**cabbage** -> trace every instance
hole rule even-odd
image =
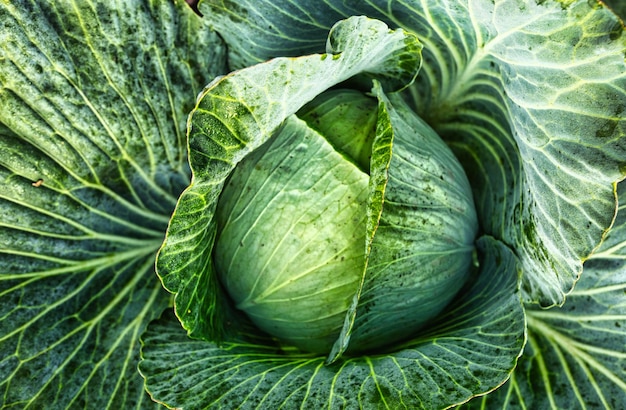
[[[368,350],[395,343],[415,333],[422,325],[442,311],[464,284],[471,271],[477,223],[470,185],[459,162],[437,134],[400,100],[396,100],[397,110],[381,93],[379,105],[359,92],[340,90],[322,94],[297,115],[314,124],[321,134],[296,117],[290,117],[273,138],[239,163],[225,184],[217,205],[217,237],[214,249],[214,261],[217,273],[237,308],[243,310],[260,329],[304,350],[328,354],[341,331],[346,314],[356,297],[357,319],[351,338],[351,350]],[[378,209],[377,194],[383,190],[382,209]],[[393,136],[384,131],[391,123],[394,128]]]
[[[625,344],[626,338],[626,223],[622,205],[626,167],[626,47],[621,3],[578,0],[247,1],[68,1],[0,1],[0,371],[1,408],[296,408],[619,408],[626,400]]]

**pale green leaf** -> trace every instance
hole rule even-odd
[[[220,40],[182,3],[148,1],[54,1],[4,0],[0,2],[0,296],[0,407],[38,409],[93,408],[104,409],[154,408],[136,370],[139,353],[138,340],[148,321],[157,316],[169,303],[154,272],[154,260],[177,196],[189,180],[184,144],[186,115],[203,84],[224,69],[224,51]]]
[[[616,203],[613,184],[622,178],[626,141],[623,137],[626,132],[626,67],[624,60],[626,37],[617,18],[603,7],[592,8],[586,1],[576,1],[566,5],[548,2],[538,5],[503,4],[495,9],[495,27],[498,32],[484,47],[494,57],[501,74],[509,122],[522,159],[522,198],[520,215],[509,223],[519,225],[516,230],[508,229],[507,236],[516,238],[515,246],[524,266],[525,288],[531,299],[546,305],[562,300],[562,294],[568,292],[582,270],[582,264],[599,244],[614,216]],[[528,19],[523,25],[511,26],[521,18]]]
[[[220,345],[211,342],[189,339],[170,310],[160,319],[152,323],[142,338],[143,347],[140,371],[146,380],[146,388],[154,399],[171,407],[229,409],[287,409],[300,408],[353,409],[437,409],[463,402],[475,395],[489,391],[504,382],[515,365],[524,343],[524,318],[518,286],[518,267],[514,256],[506,247],[490,238],[484,238],[479,242],[483,256],[480,275],[428,332],[386,354],[341,359],[330,366],[324,365],[325,358],[299,354],[291,350],[284,350],[270,339],[259,335],[256,329],[242,328],[238,339],[227,341]]]
[[[290,116],[279,133],[240,162],[231,175],[221,194],[216,215],[219,235],[214,248],[214,262],[222,284],[236,307],[245,312],[258,327],[291,344],[307,351],[327,353],[336,339],[364,271],[365,226],[369,176],[335,151],[325,138],[295,116]]]

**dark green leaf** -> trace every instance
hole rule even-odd
[[[611,8],[622,20],[626,20],[626,3],[622,0],[604,0],[603,2]],[[597,1],[600,2],[600,0]]]
[[[622,204],[615,229],[610,232],[608,240],[594,258],[586,263],[582,277],[563,307],[546,310],[527,308],[529,341],[518,366],[510,381],[495,392],[480,399],[470,402],[472,408],[503,409],[507,408],[546,409],[580,408],[595,409],[619,409],[626,401],[626,253],[626,209]],[[621,199],[626,198],[626,185],[620,183]]]
[[[169,215],[189,178],[184,146],[186,114],[193,106],[195,95],[207,81],[224,69],[224,51],[219,39],[183,4],[153,1],[50,1],[4,0],[0,2],[0,293],[2,300],[0,319],[0,402],[2,408],[101,408],[129,409],[155,407],[145,393],[137,371],[138,339],[146,324],[168,305],[168,298],[154,273],[154,256],[163,239]]]

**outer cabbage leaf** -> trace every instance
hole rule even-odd
[[[437,317],[437,324],[418,338],[405,343],[391,354],[353,358],[331,357],[328,364],[324,357],[300,353],[264,335],[248,321],[236,316],[217,280],[212,261],[215,232],[214,212],[221,185],[239,161],[271,137],[286,118],[328,87],[363,71],[384,73],[379,66],[397,67],[400,61],[412,70],[397,73],[406,81],[412,81],[420,61],[407,59],[418,56],[416,38],[401,32],[392,32],[381,22],[359,16],[337,23],[344,42],[353,44],[336,56],[313,55],[297,58],[279,58],[235,72],[211,84],[204,92],[190,118],[190,161],[194,177],[191,184],[181,197],[171,221],[166,239],[157,259],[157,269],[167,288],[176,293],[175,314],[193,338],[188,338],[171,314],[156,323],[144,337],[144,359],[140,368],[153,399],[171,406],[239,408],[264,408],[381,406],[417,408],[439,408],[463,402],[476,395],[490,391],[505,381],[515,364],[524,342],[525,324],[518,286],[518,266],[515,258],[506,246],[490,238],[481,241],[484,257],[480,275],[446,313]],[[370,181],[370,189],[377,189],[378,183]],[[376,210],[377,202],[372,200],[371,211]]]
[[[215,340],[222,336],[229,320],[228,302],[221,289],[212,262],[212,253],[216,228],[214,216],[218,198],[225,180],[241,159],[273,135],[286,118],[329,87],[360,74],[375,73],[392,89],[397,89],[412,81],[420,67],[419,43],[415,36],[399,31],[392,31],[382,22],[361,17],[354,17],[337,24],[329,34],[328,40],[329,54],[313,55],[297,58],[280,58],[242,70],[216,80],[200,96],[197,106],[191,115],[189,134],[190,163],[193,174],[192,182],[180,198],[170,223],[165,241],[157,257],[157,270],[167,290],[176,293],[175,306],[177,315],[191,336]]]
[[[511,127],[523,161],[523,187],[520,218],[509,222],[519,224],[522,235],[517,237],[516,247],[524,265],[526,291],[543,304],[562,301],[559,292],[567,294],[582,269],[582,264],[596,248],[612,221],[616,208],[614,183],[623,177],[626,141],[623,137],[626,133],[626,67],[623,57],[626,43],[621,24],[613,14],[601,7],[593,8],[586,2],[573,2],[566,8],[562,4],[534,5],[524,8],[498,7],[494,17],[499,34],[486,46],[501,70]],[[513,31],[503,19],[506,15],[511,23],[522,17],[533,16],[521,29]],[[510,237],[516,232],[504,232]],[[536,44],[539,35],[543,40]]]
[[[146,388],[154,399],[171,407],[196,408],[250,409],[285,408],[359,408],[426,409],[445,408],[491,390],[505,381],[515,364],[524,342],[524,317],[518,285],[518,266],[515,257],[507,247],[486,236],[479,243],[482,255],[480,275],[429,332],[399,347],[395,352],[378,356],[344,357],[330,366],[324,365],[324,357],[304,355],[282,350],[280,346],[254,329],[246,329],[235,339],[220,344],[190,339],[181,331],[179,321],[168,312],[160,319],[152,323],[142,338],[143,347],[140,371],[146,379]]]
[[[225,53],[221,41],[183,3],[132,1],[62,1],[48,2],[13,0],[0,2],[0,296],[0,408],[154,408],[145,392],[136,365],[139,355],[138,337],[149,322],[169,304],[154,272],[154,260],[177,196],[190,179],[184,147],[186,113],[192,108],[195,95],[207,81],[224,70]]]
[[[614,409],[621,408],[626,401],[626,207],[622,205],[614,228],[598,253],[586,263],[583,275],[563,307],[546,310],[527,309],[529,332],[529,340],[519,364],[510,381],[493,393],[471,402],[471,408],[497,409],[502,408],[552,409],[569,408]],[[622,183],[620,187],[620,200],[626,200],[626,186]]]
[[[472,184],[482,229],[513,247],[522,261],[527,299],[546,305],[561,304],[579,276],[583,263],[597,247],[614,218],[615,200],[612,184],[623,178],[625,151],[626,96],[625,38],[621,21],[602,4],[581,0],[564,1],[504,0],[434,0],[388,1],[384,0],[307,2],[290,0],[274,1],[232,1],[206,0],[199,7],[230,46],[232,64],[238,67],[279,55],[298,55],[321,50],[323,43],[319,33],[344,16],[364,14],[416,33],[424,45],[424,66],[409,96],[418,112],[449,144],[463,163]]]

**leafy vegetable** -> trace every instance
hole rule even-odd
[[[139,337],[148,323],[168,306],[168,297],[155,277],[153,263],[177,197],[189,180],[186,161],[184,125],[195,95],[207,81],[224,70],[224,48],[217,36],[185,7],[167,2],[120,1],[44,2],[0,1],[0,292],[2,296],[0,328],[0,403],[2,408],[155,408],[146,394],[136,368],[139,357]]]
[[[383,0],[304,2],[293,0],[114,1],[46,2],[0,1],[0,282],[3,300],[0,324],[0,403],[2,408],[155,408],[159,402],[169,407],[209,408],[616,408],[626,401],[625,228],[622,179],[626,173],[626,38],[622,21],[601,2],[582,0]],[[294,314],[284,333],[261,329],[234,302],[233,283],[219,272],[234,264],[253,271],[273,251],[275,265],[297,275],[307,261],[300,252],[309,249],[320,260],[334,254],[332,247],[295,244],[290,248],[250,246],[249,235],[260,233],[273,241],[272,226],[291,231],[299,214],[311,219],[293,239],[308,235],[332,243],[345,225],[352,261],[352,274],[331,270],[314,278],[348,288],[341,296],[311,292],[319,283],[291,285],[310,305],[285,304],[281,310],[266,309],[272,319]],[[340,307],[323,344],[306,345],[295,340],[311,329],[299,323],[302,313],[317,319],[334,306]],[[302,186],[321,186],[332,174],[337,187],[354,177],[362,182],[342,188],[360,200],[321,195],[302,207]],[[311,151],[270,178],[250,169],[299,152],[303,144],[320,148],[321,157]],[[425,290],[420,281],[437,260],[445,278],[436,291]],[[452,241],[442,253],[432,252],[441,232]],[[358,221],[355,225],[332,205],[347,206]],[[290,281],[272,269],[273,287]],[[252,187],[251,199],[239,194],[239,185]],[[237,235],[244,235],[245,252],[238,250]],[[607,2],[623,17],[621,2]],[[419,233],[422,221],[432,229]],[[275,218],[285,205],[285,218]],[[437,199],[437,208],[424,206]]]

